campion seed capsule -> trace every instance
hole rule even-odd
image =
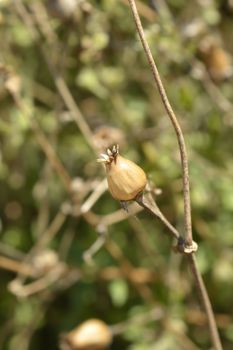
[[[135,199],[137,195],[141,193],[144,189],[147,183],[147,179],[144,171],[137,165],[133,162],[119,155],[119,147],[114,145],[111,149],[107,149],[106,154],[101,154],[101,158],[96,160],[105,164],[107,178],[109,190],[112,196],[116,199],[122,201],[127,201]]]
[[[89,319],[82,323],[77,327],[67,334],[62,336],[60,346],[61,350],[104,350],[108,349],[112,341],[112,334],[110,329],[107,324],[102,321],[98,319]]]

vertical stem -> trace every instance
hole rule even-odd
[[[134,19],[139,36],[149,64],[151,68],[153,76],[161,97],[162,101],[176,133],[179,147],[182,166],[183,189],[184,201],[184,211],[186,243],[190,246],[192,245],[192,229],[191,214],[190,193],[189,176],[187,152],[183,134],[179,123],[169,101],[158,71],[156,64],[154,60],[145,36],[144,32],[135,2],[135,0],[128,0]],[[203,302],[207,317],[213,346],[215,350],[222,350],[222,347],[216,324],[211,304],[202,278],[198,270],[194,254],[189,254],[188,258],[195,281]]]
[[[188,160],[185,142],[182,131],[176,116],[171,106],[159,74],[158,70],[147,42],[135,2],[134,0],[128,0],[134,19],[140,39],[142,44],[150,66],[153,74],[154,79],[160,94],[162,101],[176,133],[180,151],[180,155],[182,164],[182,170],[184,202],[184,214],[185,226],[186,240],[188,245],[192,246],[192,228],[191,215],[190,194],[189,175],[188,164]]]
[[[216,324],[212,307],[206,288],[204,282],[200,273],[199,272],[194,254],[189,254],[188,256],[188,260],[194,277],[200,293],[200,296],[202,300],[205,311],[207,315],[211,337],[213,344],[215,350],[221,350],[223,349],[221,343],[221,342]]]

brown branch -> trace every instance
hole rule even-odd
[[[33,269],[27,264],[23,262],[14,260],[6,257],[0,256],[0,269],[3,269],[18,273],[19,273],[25,276],[31,276],[32,278],[34,271],[33,273]]]
[[[145,195],[141,195],[136,198],[137,203],[152,214],[152,215],[160,220],[169,230],[169,231],[173,237],[177,239],[178,241],[182,239],[181,235],[180,234],[175,227],[174,228],[171,224],[165,217],[160,210],[155,201],[152,201],[152,198],[148,196],[146,197]]]
[[[36,24],[41,27],[41,18],[35,17],[36,13],[31,14],[24,5],[21,0],[14,0],[14,4],[19,15],[25,24],[29,31],[31,35],[33,40],[38,47],[47,65],[57,90],[69,111],[70,111],[74,121],[76,123],[84,137],[87,143],[93,151],[97,154],[96,148],[93,140],[93,136],[91,130],[82,113],[75,101],[68,87],[60,73],[57,70],[54,63],[51,59],[49,50],[46,48],[40,40],[40,34],[37,28]],[[43,40],[47,41],[48,37],[43,37]],[[47,43],[50,44],[50,42]]]
[[[194,255],[195,254],[189,254],[188,258],[192,272],[199,290],[203,303],[207,317],[212,340],[214,348],[214,349],[218,350],[222,350],[221,340],[220,339],[217,328],[211,303],[209,299],[208,293],[205,286],[203,279],[198,269],[196,259]]]
[[[169,101],[158,71],[157,67],[154,60],[150,49],[146,39],[139,15],[137,9],[136,5],[134,0],[128,0],[135,22],[140,39],[146,55],[153,74],[154,79],[160,94],[162,101],[176,133],[180,151],[180,155],[182,164],[183,181],[184,203],[184,212],[185,226],[186,240],[189,245],[193,244],[192,243],[192,231],[191,216],[190,193],[189,179],[188,160],[186,147],[182,131],[178,121]]]
[[[188,160],[185,142],[181,128],[174,112],[171,106],[162,83],[158,70],[147,42],[135,2],[135,0],[128,0],[134,19],[139,36],[153,74],[154,79],[160,94],[162,101],[176,133],[178,141],[182,166],[184,203],[184,210],[186,242],[191,247],[193,243],[192,238],[191,211],[189,178]],[[215,350],[222,350],[222,347],[215,320],[214,315],[207,291],[206,290],[202,277],[199,272],[196,263],[194,255],[192,253],[188,255],[188,260],[191,266],[191,269],[194,276],[196,284],[201,296],[207,316],[212,342]],[[153,214],[160,218],[157,212]],[[151,211],[149,207],[147,209]]]
[[[48,140],[44,133],[43,133],[35,119],[31,121],[31,126],[35,134],[38,143],[42,149],[45,154],[51,165],[63,182],[64,185],[68,193],[69,191],[70,193],[71,179],[69,175],[64,166],[58,157],[54,149],[51,144]]]
[[[171,224],[163,214],[156,203],[152,196],[148,193],[147,195],[140,193],[135,199],[136,202],[143,208],[149,212],[153,216],[157,219],[158,219],[168,228],[169,232],[172,236],[174,238],[177,240],[177,245],[178,246],[174,247],[176,252],[179,252],[183,254],[189,254],[193,253],[197,251],[198,247],[197,243],[193,241],[191,245],[187,244],[186,240],[185,240],[175,227]]]
[[[61,179],[68,193],[70,192],[71,179],[69,175],[64,166],[58,157],[56,153],[48,139],[41,129],[39,125],[35,119],[31,118],[31,113],[24,102],[23,102],[19,93],[15,93],[11,92],[13,98],[16,105],[22,113],[24,117],[29,121],[31,129],[33,130],[38,143],[45,154],[48,160],[52,167],[56,172]]]

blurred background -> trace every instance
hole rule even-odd
[[[107,191],[104,170],[96,161],[98,154],[112,144],[120,144],[121,154],[139,164],[146,172],[159,206],[168,219],[182,232],[183,228],[183,204],[181,171],[178,147],[174,131],[163,107],[135,29],[127,0],[50,0],[44,1],[0,0],[0,214],[0,350],[79,349],[73,329],[87,320],[96,318],[100,349],[157,350],[183,350],[212,349],[206,319],[191,275],[184,259],[172,251],[173,243],[162,225],[133,203],[126,214]],[[233,349],[233,219],[232,159],[233,63],[233,0],[198,0],[189,2],[182,0],[138,0],[137,4],[146,35],[170,100],[184,131],[189,157],[194,238],[199,244],[197,260],[212,302],[224,349]]]

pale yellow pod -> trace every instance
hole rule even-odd
[[[112,341],[112,334],[109,327],[102,321],[97,319],[89,319],[81,324],[76,328],[66,335],[65,340],[67,345],[66,349],[63,345],[63,349],[76,350],[104,350],[108,348]]]
[[[144,190],[147,181],[146,176],[143,170],[137,165],[133,162],[119,155],[116,157],[116,161],[111,162],[110,164],[106,164],[107,179],[110,192],[115,199],[123,201],[133,200],[138,194]]]
[[[135,199],[136,196],[143,191],[146,185],[147,181],[146,175],[144,171],[137,165],[133,162],[119,155],[118,149],[115,145],[111,150],[107,149],[107,154],[103,154],[101,159],[98,161],[105,163],[106,169],[107,178],[109,190],[112,196],[116,199],[122,201],[127,201]]]

